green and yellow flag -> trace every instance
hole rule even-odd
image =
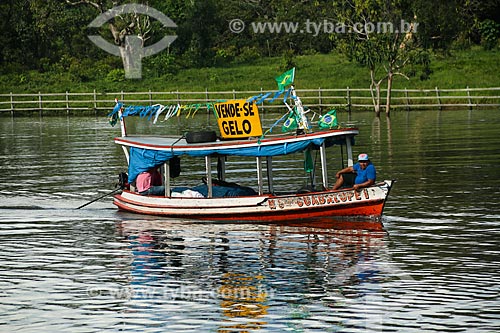
[[[278,89],[281,91],[285,90],[285,87],[291,84],[293,84],[295,72],[295,67],[285,72],[279,76],[274,79],[276,80],[278,85]]]
[[[291,112],[286,120],[282,126],[282,132],[288,132],[293,131],[297,129],[298,125],[297,119],[295,113]]]
[[[338,127],[338,122],[335,108],[319,118],[318,124],[321,129],[330,129]]]

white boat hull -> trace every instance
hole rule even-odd
[[[114,204],[122,210],[142,214],[182,218],[190,218],[202,220],[229,220],[252,221],[277,221],[316,217],[336,216],[349,217],[362,217],[377,218],[381,216],[387,198],[394,181],[387,180],[373,186],[357,191],[350,189],[335,191],[326,191],[284,195],[268,195],[216,198],[194,198],[150,196],[144,196],[126,190],[114,197]]]

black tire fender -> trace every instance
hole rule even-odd
[[[186,133],[185,138],[187,143],[197,143],[210,142],[214,142],[217,140],[217,136],[215,131],[197,131],[195,132],[190,132]]]

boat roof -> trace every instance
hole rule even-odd
[[[258,157],[264,157],[285,155],[303,151],[313,146],[318,147],[324,144],[328,146],[343,144],[349,139],[353,144],[353,137],[358,134],[358,128],[346,128],[296,135],[269,136],[262,138],[252,138],[245,140],[218,140],[213,142],[197,143],[188,143],[184,137],[161,136],[130,136],[114,138],[117,144],[130,147],[129,152],[129,182],[134,181],[138,174],[163,164],[176,156],[188,155],[189,156],[202,157],[216,155]]]
[[[269,135],[263,138],[256,138],[225,140],[218,140],[213,142],[195,143],[188,143],[184,137],[176,136],[156,136],[134,135],[123,137],[117,137],[114,139],[115,143],[125,146],[153,150],[174,152],[180,155],[193,155],[197,156],[214,154],[227,155],[239,155],[234,150],[241,150],[243,156],[247,156],[246,150],[254,148],[260,148],[261,153],[257,153],[256,156],[262,156],[262,149],[263,149],[299,143],[314,144],[320,145],[323,142],[317,142],[328,138],[339,139],[339,141],[344,141],[346,136],[356,136],[359,132],[357,128],[344,128],[297,135]],[[202,154],[204,150],[207,154]]]

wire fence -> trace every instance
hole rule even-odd
[[[207,90],[199,92],[182,92],[178,91],[162,92],[151,91],[143,92],[100,92],[74,93],[70,92],[58,93],[40,93],[20,94],[16,93],[0,94],[0,114],[10,113],[14,115],[18,112],[39,112],[41,113],[59,111],[75,114],[79,112],[107,112],[112,110],[116,99],[126,104],[148,105],[161,104],[207,104],[223,100],[234,99],[246,99],[267,92],[263,90],[249,91],[211,91]],[[408,111],[420,109],[471,109],[488,108],[493,109],[500,108],[500,87],[485,88],[441,89],[437,87],[433,89],[393,89],[391,99],[391,110],[401,109]],[[370,89],[353,88],[347,87],[338,89],[297,89],[297,93],[305,106],[321,111],[334,108],[340,111],[357,111],[373,109]],[[283,107],[278,98],[273,104],[265,103],[260,107],[265,111]],[[382,90],[382,96],[383,100],[382,111],[385,104],[386,91]]]

